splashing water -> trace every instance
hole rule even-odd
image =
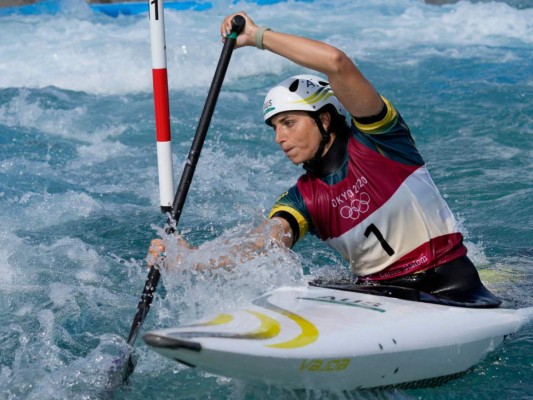
[[[182,251],[162,233],[166,217],[159,213],[151,74],[150,37],[146,15],[112,17],[94,12],[84,2],[64,1],[56,14],[0,15],[0,305],[0,398],[11,399],[164,398],[301,399],[530,398],[533,391],[527,372],[531,370],[531,325],[505,343],[504,347],[465,376],[440,387],[411,390],[380,390],[345,393],[294,392],[212,376],[159,357],[139,342],[136,347],[137,366],[128,386],[110,393],[107,386],[114,360],[129,349],[125,341],[147,273],[144,257],[151,238],[161,236],[168,240],[170,257]],[[468,249],[488,286],[513,306],[531,306],[533,259],[531,215],[533,211],[531,128],[533,9],[527,2],[459,2],[438,7],[414,0],[287,1],[269,5],[219,0],[207,11],[167,11],[165,15],[175,178],[177,182],[197,124],[221,49],[218,27],[222,16],[243,8],[263,26],[316,38],[336,45],[354,59],[380,92],[394,103],[406,120],[436,182],[463,226]],[[242,241],[261,222],[276,198],[295,182],[302,170],[286,161],[261,118],[261,104],[269,87],[301,69],[269,53],[241,48],[234,53],[180,223],[179,231],[209,261],[222,253],[231,257],[231,246]],[[196,271],[190,268],[165,272],[143,330],[172,326],[230,309],[268,289],[284,285],[301,285],[314,275],[341,274],[346,270],[340,258],[313,237],[306,237],[290,253],[275,247],[252,260],[236,260],[234,270]]]

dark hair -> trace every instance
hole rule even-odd
[[[324,112],[329,112],[331,119],[329,128],[329,132],[333,132],[339,136],[348,136],[349,131],[349,127],[346,120],[345,116],[339,114],[336,108],[332,104],[327,104],[319,110],[315,112],[317,116]]]

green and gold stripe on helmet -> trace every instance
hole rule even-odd
[[[332,88],[328,87],[320,87],[316,92],[306,98],[299,100],[291,102],[293,104],[307,104],[312,105],[326,100],[332,96],[333,96]]]

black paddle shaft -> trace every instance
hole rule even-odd
[[[236,15],[232,21],[232,32],[226,39],[207,98],[191,147],[177,191],[174,200],[172,208],[172,218],[175,224],[177,225],[181,215],[183,208],[192,180],[195,170],[211,120],[220,91],[229,63],[235,44],[237,36],[242,30],[245,24],[245,19],[240,15]]]
[[[172,208],[171,217],[173,221],[169,221],[167,229],[167,233],[173,233],[178,223],[192,180],[195,170],[214,110],[236,41],[237,35],[243,30],[245,23],[245,19],[240,15],[236,15],[232,20],[232,33],[226,38],[219,61],[193,141],[186,164],[184,168],[180,182],[176,192]],[[152,267],[149,272],[137,310],[130,331],[128,338],[128,345],[133,346],[136,340],[139,331],[148,313],[160,278],[160,273],[157,268]]]

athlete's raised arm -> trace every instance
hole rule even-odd
[[[242,33],[238,36],[236,47],[252,46],[265,49],[281,56],[301,66],[317,71],[326,75],[331,86],[336,96],[350,114],[356,117],[366,117],[379,114],[383,107],[383,101],[372,85],[362,74],[351,59],[342,51],[337,48],[326,43],[303,37],[271,30],[267,30],[257,25],[246,13],[241,11],[225,18],[221,26],[221,33],[224,38],[231,29],[231,20],[237,14],[242,15],[246,20],[246,24]]]

